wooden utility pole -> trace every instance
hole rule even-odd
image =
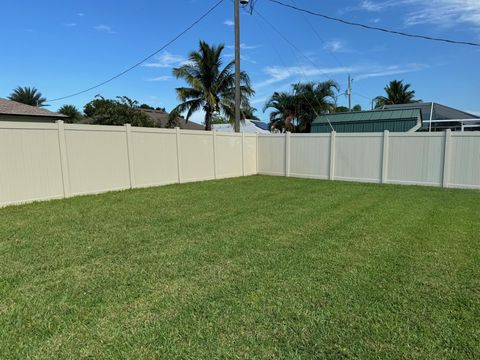
[[[241,105],[241,98],[240,79],[241,75],[240,56],[240,0],[235,0],[234,3],[235,38],[235,124],[234,129],[236,133],[240,132]]]

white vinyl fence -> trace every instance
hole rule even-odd
[[[480,133],[466,132],[422,133],[314,134],[279,134],[263,135],[194,131],[174,129],[157,129],[122,126],[70,125],[60,121],[56,124],[8,122],[0,122],[0,206],[35,201],[117,190],[258,174],[381,183],[412,184],[480,189]]]
[[[255,134],[220,133],[171,129],[160,129],[112,126],[80,125],[65,124],[61,121],[56,124],[38,123],[0,122],[0,206],[33,201],[59,198],[117,190],[205,180],[244,176],[257,174],[257,138]]]
[[[452,132],[448,130],[443,133],[379,133],[366,133],[346,134],[342,133],[320,134],[302,134],[258,135],[258,164],[259,174],[351,181],[400,184],[410,184],[480,189],[480,132]]]

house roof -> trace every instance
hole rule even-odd
[[[240,131],[247,133],[270,133],[268,125],[260,121],[254,120],[246,119],[240,123]],[[212,127],[213,130],[223,132],[234,132],[234,125],[227,123],[223,124],[213,124]]]
[[[386,105],[381,109],[397,109],[395,110],[404,109],[414,109],[412,108],[420,109],[424,120],[430,120],[430,116],[432,116],[432,120],[446,120],[469,119],[475,119],[480,118],[477,116],[464,111],[449,107],[441,104],[429,102],[421,102],[419,103],[404,104],[390,105]],[[432,103],[433,105],[433,112],[432,109]]]
[[[143,112],[150,118],[154,121],[156,127],[165,128],[167,125],[169,118],[169,113],[161,110],[139,109]],[[179,117],[177,120],[178,125],[181,129],[192,130],[205,130],[205,127],[203,125],[190,121],[187,122],[184,118]]]
[[[327,114],[319,116],[314,120],[313,124],[318,124],[332,122],[330,123],[349,122],[376,121],[393,120],[401,121],[402,120],[421,119],[422,115],[420,109],[400,109],[398,110],[377,110],[369,111],[351,112]]]
[[[60,118],[67,118],[67,116],[55,112],[49,111],[43,108],[32,106],[9,100],[0,98],[0,114],[4,115],[23,116],[41,117]]]

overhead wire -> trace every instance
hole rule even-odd
[[[46,102],[53,102],[63,100],[80,95],[100,87],[122,76],[141,65],[145,62],[164,50],[175,42],[192,29],[223,3],[226,0],[220,0],[216,3],[186,28],[166,43],[161,47],[146,57],[119,73],[113,76],[108,79],[88,88],[68,95],[52,99],[47,100]]]
[[[268,25],[289,45],[299,53],[305,57],[308,61],[312,63],[314,67],[318,69],[321,74],[321,71],[311,59],[306,55],[295,45],[279,31],[277,27],[276,27],[258,11],[255,7],[252,12],[255,13]],[[321,116],[315,109],[315,108],[304,94],[302,93],[303,96],[317,117]],[[302,73],[305,80],[308,80],[305,72],[300,68],[301,73]],[[330,127],[331,127],[332,131],[335,131],[328,117],[326,117]],[[313,96],[319,105],[321,105],[317,97]],[[283,62],[282,58],[279,56],[281,61]],[[325,76],[322,73],[321,76]]]
[[[467,41],[454,40],[445,38],[433,37],[425,35],[411,33],[374,26],[368,25],[339,18],[334,17],[324,14],[307,9],[292,5],[287,4],[282,2],[278,0],[267,0],[278,5],[297,11],[305,13],[310,15],[320,17],[332,21],[338,22],[346,25],[387,33],[406,37],[415,38],[432,41],[460,45],[465,45],[469,46],[480,47],[480,43],[478,43]]]

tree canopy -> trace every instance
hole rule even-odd
[[[66,104],[59,108],[58,112],[61,114],[68,116],[68,120],[67,118],[65,122],[70,123],[75,123],[79,121],[83,118],[82,114],[74,105],[70,105]]]
[[[322,82],[313,82],[292,84],[292,92],[275,92],[266,103],[263,110],[273,109],[270,114],[270,121],[269,125],[272,130],[298,132],[310,132],[312,121],[320,114],[332,112],[335,108],[335,95],[339,89],[339,85],[333,80]]]
[[[375,108],[380,108],[386,105],[402,104],[406,104],[420,102],[421,100],[415,99],[415,90],[409,90],[412,86],[409,84],[404,84],[402,80],[392,80],[384,89],[386,96],[379,96],[375,98]]]
[[[13,91],[8,97],[8,99],[21,103],[32,106],[41,107],[45,106],[46,98],[41,95],[43,94],[34,87],[20,87],[20,86],[13,90]]]
[[[189,87],[181,87],[176,89],[177,96],[180,104],[175,107],[170,114],[171,118],[174,119],[186,112],[185,119],[188,121],[193,114],[202,109],[205,113],[204,121],[205,125],[205,130],[211,130],[212,117],[216,112],[227,119],[231,119],[234,115],[235,95],[235,75],[233,70],[235,63],[233,60],[223,67],[222,53],[224,49],[224,45],[217,46],[208,44],[201,40],[199,44],[199,49],[190,53],[188,62],[180,67],[173,69],[173,74],[177,79],[183,78]],[[249,77],[244,71],[240,74],[241,80],[241,93],[242,97],[241,108],[250,108],[249,97],[254,94]]]
[[[137,101],[131,99],[126,96],[119,96],[114,99],[106,99],[98,94],[95,98],[84,106],[84,112],[86,116],[92,119],[94,124],[107,125],[123,125],[128,123],[133,126],[144,127],[154,127],[154,122],[144,113],[140,109]]]

